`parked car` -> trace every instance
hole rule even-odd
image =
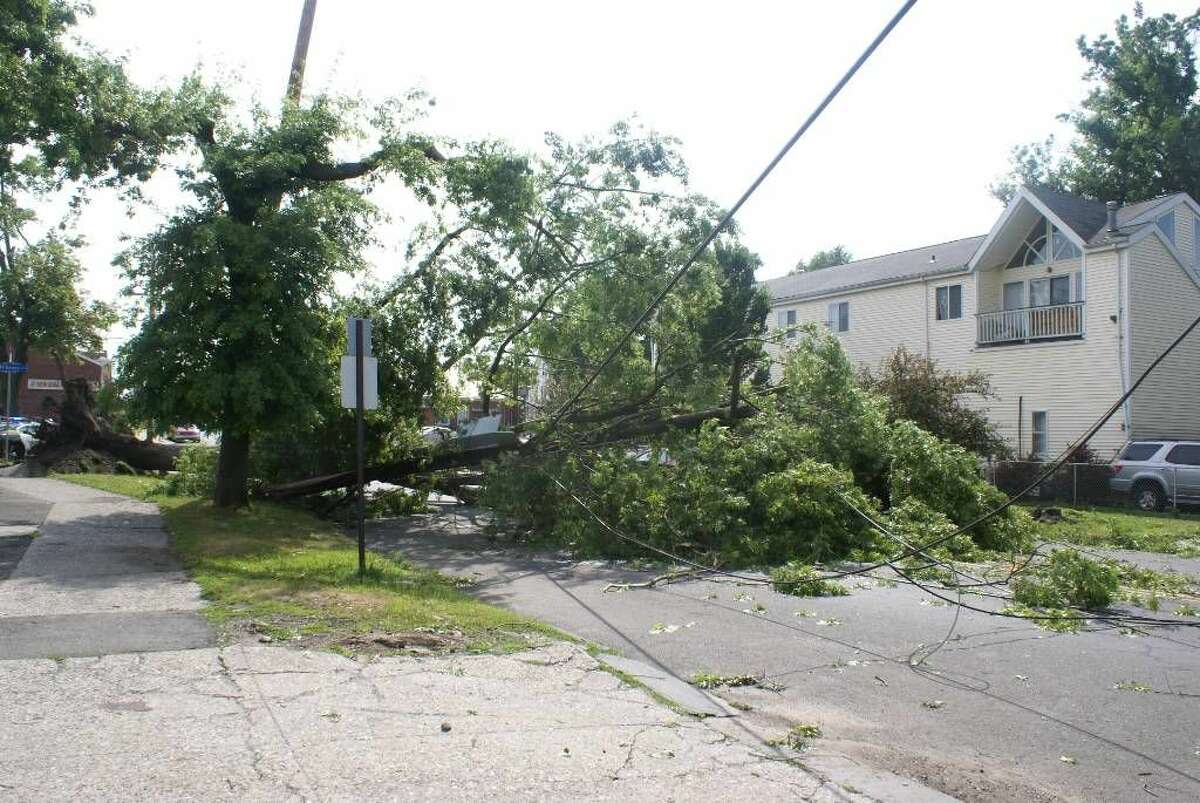
[[[201,440],[201,431],[194,425],[173,426],[169,435],[169,440],[176,443],[186,443],[184,442],[199,443]]]
[[[457,436],[456,432],[448,427],[447,426],[426,426],[422,428],[420,433],[422,438],[434,445],[440,445],[448,440]]]
[[[6,426],[0,427],[0,455],[3,455],[3,443],[7,440],[9,456],[16,459],[23,459],[27,454],[31,453],[40,442],[38,435],[41,423],[24,419],[18,419],[14,417]]]
[[[1171,440],[1131,441],[1124,449],[1113,465],[1114,474],[1110,481],[1110,487],[1116,492],[1129,495],[1134,505],[1141,510],[1150,511],[1161,510],[1169,504],[1200,504],[1200,442]]]

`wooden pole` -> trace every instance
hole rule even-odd
[[[317,0],[305,0],[303,8],[285,97],[287,102],[291,104],[299,104],[301,95],[305,69],[315,14]]]

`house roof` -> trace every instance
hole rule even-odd
[[[975,251],[985,238],[981,235],[870,258],[828,268],[785,276],[763,282],[763,286],[770,292],[773,301],[811,297],[861,289],[871,286],[946,274],[964,270]]]
[[[1107,211],[1105,202],[1072,195],[1037,186],[1030,186],[1025,188],[1049,208],[1085,242],[1091,245],[1100,244],[1106,238]],[[1141,228],[1133,225],[1133,221],[1161,207],[1166,209],[1187,194],[1179,192],[1121,206],[1117,212],[1117,226],[1127,235]]]
[[[1029,186],[1028,191],[1049,208],[1060,220],[1074,231],[1082,241],[1087,242],[1105,227],[1107,220],[1106,203],[1051,190],[1045,187]]]

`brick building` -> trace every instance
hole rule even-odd
[[[12,376],[14,401],[12,415],[33,418],[56,417],[64,399],[63,380],[84,378],[95,391],[112,381],[112,370],[111,361],[106,354],[78,354],[76,360],[64,362],[61,373],[55,360],[49,355],[31,352],[26,361],[28,367],[26,373]],[[0,377],[0,394],[5,394],[4,377]],[[6,400],[0,395],[0,415]]]

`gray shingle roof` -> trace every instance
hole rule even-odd
[[[1107,211],[1105,203],[1047,189],[1043,187],[1029,186],[1028,190],[1044,203],[1085,242],[1095,245],[1103,241],[1106,233]],[[1173,193],[1148,200],[1127,204],[1119,208],[1117,214],[1118,229],[1126,229],[1133,219],[1160,206],[1167,207],[1186,193]],[[1130,234],[1141,227],[1136,227],[1123,234]]]
[[[875,285],[939,275],[963,270],[985,237],[981,235],[857,261],[834,267],[776,278],[763,283],[774,301],[818,296],[859,289]]]
[[[1089,241],[1096,233],[1104,228],[1107,220],[1106,203],[1051,190],[1044,187],[1030,186],[1026,188],[1048,207],[1085,242]]]

